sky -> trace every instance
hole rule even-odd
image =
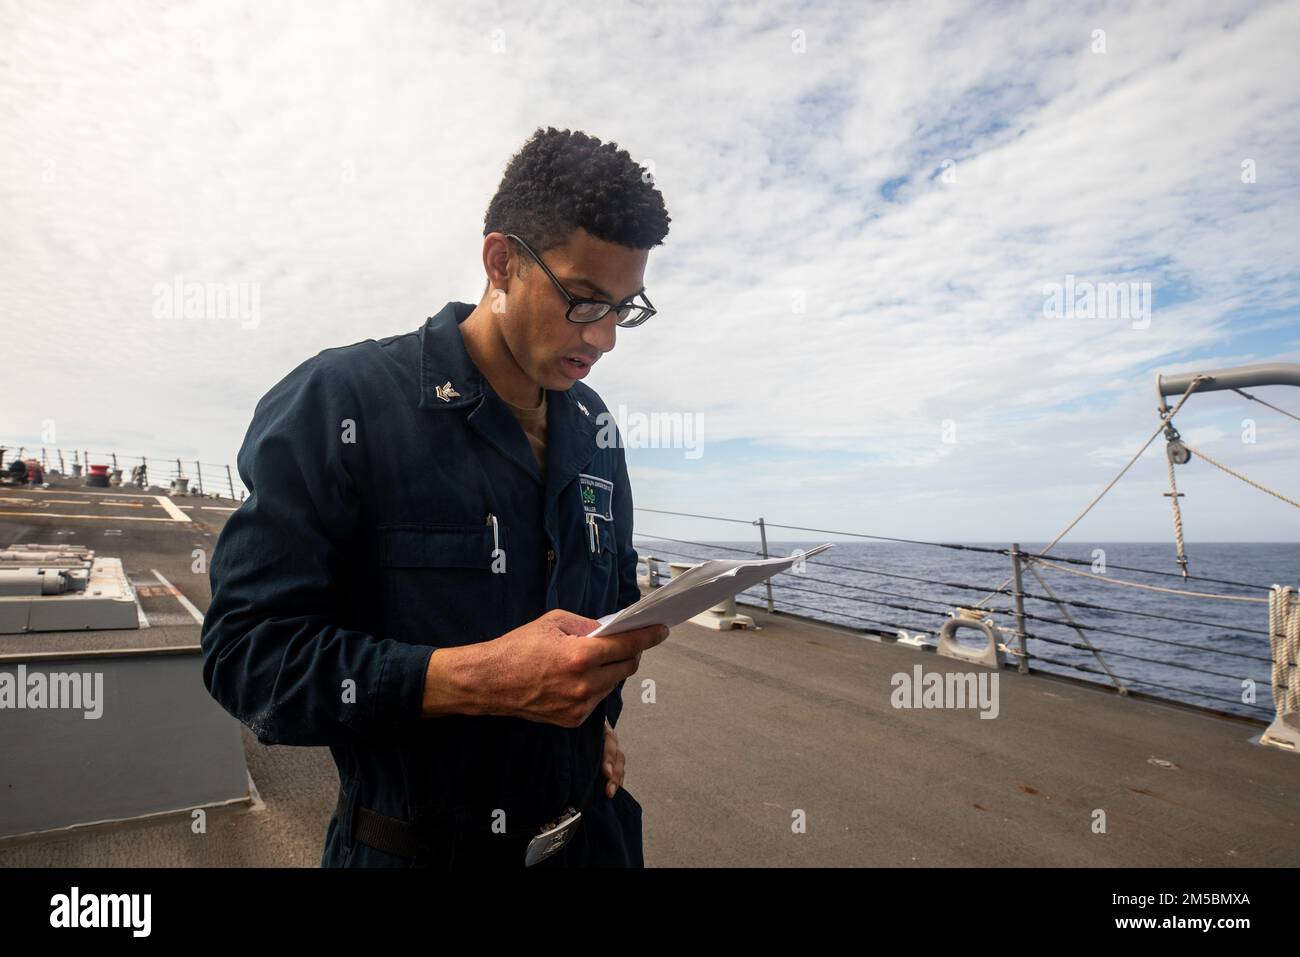
[[[421,3],[4,3],[0,23],[0,443],[233,463],[258,398],[297,364],[325,348],[412,331],[451,300],[479,301],[483,215],[509,158],[538,127],[577,129],[617,144],[653,173],[673,222],[646,265],[647,292],[659,315],[626,331],[586,380],[624,421],[691,424],[627,448],[635,505],[646,508],[936,541],[1049,541],[1108,483],[1157,428],[1156,375],[1300,358],[1300,3],[993,4]],[[1175,421],[1191,446],[1293,499],[1300,499],[1300,422],[1229,392],[1193,395]],[[1177,474],[1188,541],[1298,541],[1300,512],[1195,458]],[[1066,541],[1173,540],[1163,442],[1159,439]],[[709,541],[752,538],[745,525],[638,511],[637,532]],[[244,314],[188,316],[165,297],[178,283],[244,294]],[[1300,415],[1300,390],[1273,385],[1248,391]],[[1122,282],[1126,302],[1104,292]]]

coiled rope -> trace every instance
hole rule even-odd
[[[1300,712],[1300,682],[1297,678],[1297,662],[1300,657],[1300,602],[1295,589],[1290,586],[1273,586],[1269,600],[1270,641],[1273,655],[1272,679],[1273,695],[1277,718],[1281,719],[1284,714]]]

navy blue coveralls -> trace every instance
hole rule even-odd
[[[621,683],[577,729],[503,716],[420,716],[425,675],[433,649],[491,640],[558,607],[597,619],[639,599],[631,534],[633,507],[624,451],[597,393],[579,381],[566,392],[548,391],[545,482],[520,423],[471,362],[458,327],[474,307],[452,301],[418,331],[322,351],[293,370],[260,400],[238,457],[238,471],[250,494],[219,535],[210,568],[212,597],[202,632],[205,685],[216,700],[267,744],[329,747],[339,770],[343,809],[329,823],[321,866],[523,865],[524,845],[538,827],[595,792],[570,843],[538,866],[641,866],[641,807],[624,788],[608,799],[601,767],[605,719],[615,726],[622,708]],[[352,840],[358,806],[455,839],[415,862]],[[492,571],[494,545],[504,550],[505,574]],[[504,811],[505,835],[492,833]]]

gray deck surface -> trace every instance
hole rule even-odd
[[[675,628],[669,640],[649,653],[625,688],[619,735],[628,758],[626,785],[644,808],[645,859],[648,866],[1294,866],[1300,863],[1300,756],[1248,743],[1264,725],[1155,701],[1129,698],[1064,678],[1000,672],[1000,716],[982,720],[976,710],[900,710],[891,706],[891,676],[897,672],[982,669],[803,619],[746,608],[761,627],[753,631],[716,632],[688,623]],[[211,809],[206,834],[192,834],[189,813],[0,841],[0,866],[317,866],[338,780],[327,749],[262,746],[244,729],[247,764],[263,805]],[[192,511],[193,525],[7,517],[0,507],[0,541],[72,541],[121,557],[136,582],[156,569],[202,610],[208,602],[207,577],[190,573],[191,547],[212,548],[225,513]],[[182,623],[174,598],[161,593],[152,613],[175,624],[133,632],[0,636],[0,653],[198,642],[198,625]],[[1106,812],[1106,834],[1092,833],[1095,809]],[[802,810],[807,833],[792,832],[794,811]],[[644,681],[654,681],[654,704],[641,700]],[[76,525],[77,536],[51,537],[54,530]],[[102,536],[105,528],[121,528],[121,536]]]

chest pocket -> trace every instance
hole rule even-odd
[[[617,599],[617,550],[615,538],[615,523],[596,516],[588,516],[589,525],[584,525],[584,546],[589,560],[584,614],[590,617],[600,617],[614,610]]]
[[[387,636],[407,643],[446,646],[470,644],[499,637],[502,631],[506,591],[506,574],[493,572],[494,563],[494,530],[491,524],[394,524],[379,527],[380,559],[385,590],[383,618]],[[510,555],[505,528],[499,524],[495,532],[495,542],[506,556]]]

